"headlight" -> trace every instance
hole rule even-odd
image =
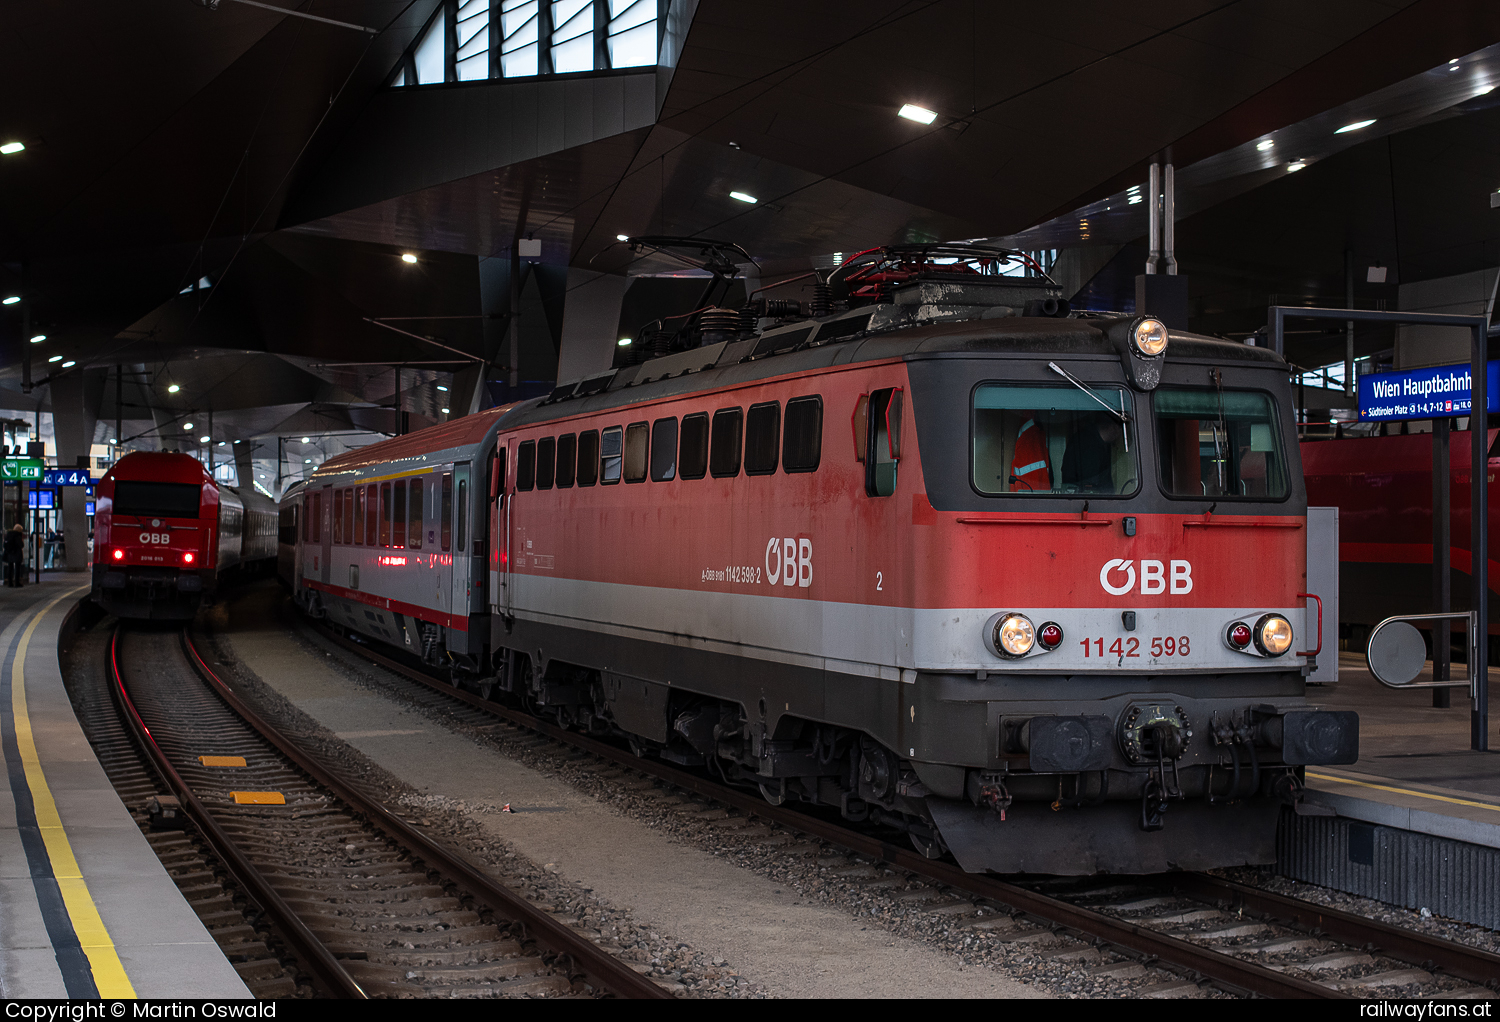
[[[1279,656],[1287,652],[1291,647],[1293,639],[1292,628],[1289,621],[1280,615],[1268,614],[1261,617],[1254,627],[1255,644],[1262,654],[1269,657]]]
[[[996,625],[994,633],[994,646],[1002,656],[1013,657],[1020,657],[1030,652],[1035,642],[1036,634],[1033,623],[1022,614],[1012,613],[1004,615]]]
[[[1165,351],[1168,341],[1168,332],[1164,324],[1158,320],[1147,318],[1137,323],[1132,330],[1131,339],[1136,350],[1144,356],[1153,357],[1160,355]]]

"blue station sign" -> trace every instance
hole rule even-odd
[[[43,485],[52,486],[90,486],[94,483],[88,469],[45,469],[42,478]]]
[[[1469,363],[1358,376],[1359,417],[1361,421],[1395,421],[1470,415],[1472,399],[1472,378]],[[1487,412],[1500,412],[1500,361],[1492,361],[1486,364]]]

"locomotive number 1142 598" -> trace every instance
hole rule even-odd
[[[1147,640],[1131,636],[1114,639],[1107,647],[1105,638],[1086,638],[1080,641],[1085,657],[1133,658],[1142,656],[1146,651],[1154,658],[1191,655],[1191,642],[1189,636],[1171,637],[1153,637]]]

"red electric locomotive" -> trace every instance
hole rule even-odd
[[[217,484],[200,461],[182,453],[135,452],[122,457],[97,484],[92,596],[105,610],[122,618],[190,620],[204,599],[213,597],[221,574],[231,568],[263,562],[276,557],[276,510],[268,499],[248,492],[242,497],[231,488]]]
[[[639,754],[700,765],[775,802],[798,800],[905,831],[918,848],[979,871],[1141,872],[1273,861],[1278,807],[1297,800],[1304,765],[1355,761],[1358,719],[1309,706],[1304,678],[1323,637],[1306,592],[1306,511],[1285,362],[1265,350],[1172,332],[1150,317],[1070,318],[1050,278],[999,274],[1019,256],[999,250],[927,246],[872,250],[820,281],[815,317],[788,301],[697,313],[671,335],[647,336],[649,359],[558,388],[547,398],[494,410],[329,460],[291,502],[302,511],[290,581],[300,605],[346,629],[400,644],[483,692],[501,692],[567,725],[624,736]]]

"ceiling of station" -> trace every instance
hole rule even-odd
[[[674,69],[590,79],[479,82],[389,90],[385,79],[438,0],[319,0],[317,14],[382,30],[376,36],[224,1],[215,11],[183,0],[76,5],[28,5],[0,30],[0,134],[26,142],[26,152],[0,159],[0,292],[31,294],[33,379],[46,379],[54,354],[100,374],[125,364],[152,378],[184,373],[176,403],[143,385],[135,401],[156,408],[213,408],[239,431],[280,431],[302,409],[338,428],[381,428],[372,414],[392,402],[393,364],[409,363],[404,408],[438,416],[435,382],[464,361],[368,320],[428,317],[415,331],[480,358],[487,353],[480,263],[528,233],[542,239],[544,263],[626,273],[637,267],[615,237],[649,232],[718,237],[742,243],[770,273],[804,268],[816,257],[893,241],[1010,236],[1035,247],[1125,245],[1094,284],[1101,293],[1121,293],[1139,269],[1137,211],[1084,240],[1076,213],[1121,201],[1154,155],[1169,149],[1185,176],[1177,258],[1193,280],[1196,326],[1244,333],[1270,294],[1341,294],[1345,249],[1397,268],[1391,284],[1500,262],[1483,197],[1500,185],[1496,113],[1477,95],[1497,58],[1483,54],[1450,78],[1443,67],[1500,42],[1500,8],[1473,0],[1183,0],[1147,5],[1099,0],[1057,8],[950,0],[869,0],[859,4],[672,0],[691,25]],[[48,387],[21,394],[22,319],[0,307],[0,408],[46,406]],[[1331,122],[1373,102],[1386,120],[1367,139],[1313,153]],[[895,116],[905,102],[939,114],[928,127]],[[1291,148],[1317,159],[1295,174],[1280,160]],[[1254,146],[1269,136],[1281,147],[1271,158]]]

